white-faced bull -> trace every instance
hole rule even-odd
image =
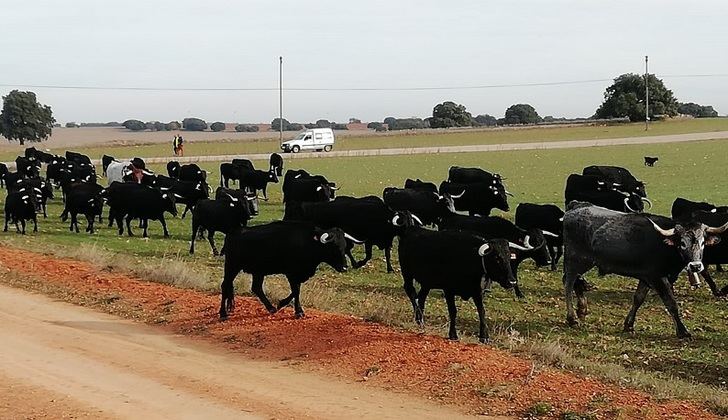
[[[699,285],[698,273],[703,270],[703,247],[716,244],[721,239],[716,235],[728,229],[728,223],[720,227],[714,228],[695,222],[681,224],[660,216],[622,213],[585,203],[575,202],[570,204],[564,218],[564,279],[567,314],[567,322],[571,325],[577,324],[577,315],[582,321],[588,312],[582,276],[595,266],[601,274],[615,274],[639,280],[632,307],[624,323],[624,331],[633,331],[635,315],[651,288],[658,294],[674,321],[678,338],[685,338],[690,336],[681,319],[670,280],[675,278],[684,269],[688,271],[694,287]],[[573,293],[577,296],[577,310],[575,315],[573,304]]]

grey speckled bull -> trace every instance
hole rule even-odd
[[[649,290],[654,290],[660,297],[674,321],[678,338],[689,338],[690,334],[682,322],[669,280],[675,278],[684,268],[688,271],[694,287],[699,286],[698,273],[704,269],[702,261],[704,246],[718,243],[720,239],[716,235],[728,229],[728,224],[714,228],[695,222],[680,224],[661,216],[642,214],[627,214],[580,202],[571,202],[564,217],[564,278],[567,312],[567,322],[571,325],[577,325],[576,314],[582,321],[588,312],[583,282],[577,280],[595,266],[601,274],[616,274],[637,279],[639,283],[633,299],[633,305],[624,323],[624,331],[633,331],[636,312],[642,304]],[[575,315],[573,304],[573,293],[577,296],[577,310]]]

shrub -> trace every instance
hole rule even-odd
[[[472,115],[467,111],[465,106],[451,101],[446,101],[437,105],[433,109],[432,117],[430,120],[430,126],[433,128],[440,128],[455,127],[470,126],[472,123]]]
[[[330,128],[334,130],[348,130],[348,126],[346,124],[332,123],[331,122]]]
[[[176,131],[181,129],[181,124],[177,121],[172,121],[166,124],[165,125],[165,130],[168,131]]]
[[[474,118],[475,121],[481,125],[486,126],[493,126],[497,125],[497,119],[494,117],[488,114],[482,114],[484,115],[479,115]]]
[[[703,106],[692,102],[690,103],[680,103],[677,109],[677,113],[685,115],[690,115],[697,118],[712,117],[718,117],[718,112],[711,106]]]
[[[215,132],[217,132],[224,131],[226,127],[225,123],[221,122],[215,122],[210,125],[210,129]]]
[[[321,119],[315,122],[316,127],[314,128],[331,128],[332,124],[332,123],[327,120],[323,119]]]
[[[140,131],[146,129],[146,124],[139,120],[130,119],[123,122],[122,125],[126,128],[133,131]]]
[[[428,128],[429,126],[426,121],[425,121],[420,118],[407,118],[403,119],[395,119],[390,123],[388,125],[389,130],[400,130],[419,129]]]
[[[279,131],[280,129],[281,120],[280,118],[276,118],[271,121],[271,130],[274,131]],[[283,127],[283,131],[289,131],[290,122],[284,118],[282,121]]]
[[[386,129],[383,123],[379,122],[371,122],[367,124],[367,128],[369,129],[373,129],[377,131],[380,131],[380,128],[384,130],[381,131],[386,131]]]
[[[190,131],[203,131],[208,128],[207,124],[204,120],[197,118],[185,118],[182,123],[183,129]]]
[[[507,109],[505,113],[505,118],[506,124],[534,124],[540,122],[541,118],[531,104],[514,104]]]
[[[257,132],[259,131],[259,127],[257,125],[239,124],[235,126],[235,131],[238,132]]]
[[[74,122],[67,122],[65,125],[66,128],[76,128],[80,127],[80,125]]]
[[[302,124],[296,123],[290,123],[288,126],[288,128],[284,128],[285,131],[299,131],[304,129],[305,128]]]

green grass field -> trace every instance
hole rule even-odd
[[[486,301],[490,329],[496,345],[525,353],[557,342],[577,363],[562,363],[573,369],[609,377],[610,366],[621,366],[632,372],[647,372],[649,377],[674,378],[711,387],[710,392],[728,401],[726,392],[728,336],[726,301],[714,299],[706,288],[691,292],[683,277],[675,287],[686,324],[695,337],[690,341],[677,341],[671,321],[658,298],[651,294],[637,316],[636,333],[628,335],[620,332],[637,281],[611,276],[600,278],[593,274],[588,277],[597,289],[588,293],[591,314],[580,328],[567,328],[560,273],[537,269],[528,261],[521,266],[520,280],[527,299],[519,301],[509,292],[495,288]],[[728,204],[728,190],[724,184],[728,151],[722,140],[689,143],[553,150],[296,160],[295,165],[311,172],[323,174],[341,186],[340,195],[379,195],[386,186],[401,186],[407,177],[417,177],[438,183],[446,177],[449,165],[477,166],[501,173],[509,190],[516,195],[510,203],[513,210],[519,202],[554,203],[563,206],[563,190],[566,177],[590,164],[612,164],[626,167],[645,182],[656,213],[667,214],[676,196]],[[52,251],[62,248],[73,250],[80,244],[88,244],[138,263],[151,260],[172,259],[201,274],[202,280],[193,286],[205,290],[217,290],[221,276],[222,260],[211,256],[209,246],[204,240],[197,243],[195,257],[187,256],[191,219],[172,219],[169,223],[172,238],[163,240],[158,222],[150,223],[150,238],[118,236],[114,230],[103,227],[94,235],[70,233],[58,218],[62,208],[58,197],[49,208],[50,218],[40,221],[40,233],[22,237],[12,232],[0,236],[6,244]],[[399,274],[386,274],[382,252],[375,251],[375,259],[362,269],[341,275],[323,265],[318,275],[303,287],[303,305],[348,313],[398,326],[413,328],[411,308],[402,289]],[[439,294],[434,294],[428,302],[427,322],[433,334],[446,335],[446,306]],[[261,214],[253,223],[258,224],[283,217],[279,184],[269,186],[270,201],[261,205]],[[477,331],[477,315],[471,302],[460,302],[459,330],[465,334]],[[619,377],[613,379],[644,388],[652,387],[651,382]],[[642,157],[646,155],[660,156],[660,162],[653,168],[643,167]],[[206,164],[213,187],[219,182],[217,164]],[[249,293],[248,276],[240,275],[237,284],[238,292]],[[268,286],[276,295],[284,283],[281,279],[271,279]],[[728,276],[716,275],[719,287],[728,283]],[[677,391],[669,387],[659,394],[668,397]],[[222,243],[222,235],[218,234],[218,248]],[[154,170],[165,172],[160,164]],[[512,212],[503,216],[512,218]]]
[[[608,126],[548,127],[543,126],[535,127],[443,132],[392,132],[385,135],[350,136],[340,136],[336,142],[335,150],[370,149],[406,147],[448,146],[575,140],[614,138],[721,131],[728,130],[728,118],[711,118],[709,119],[692,119],[657,122],[653,123],[649,131],[644,132],[644,124],[639,123]],[[268,153],[279,151],[278,139],[236,139],[196,142],[194,133],[189,133],[184,135],[187,140],[185,148],[187,155],[214,155]],[[129,146],[105,146],[85,147],[73,149],[87,154],[93,158],[99,158],[105,154],[121,158],[136,156],[148,157],[171,156],[171,144],[164,143]],[[0,151],[0,161],[12,161],[18,152]],[[63,153],[65,150],[55,150],[52,143],[44,143],[42,147],[49,148],[55,153]],[[296,132],[284,133],[284,139],[294,138]]]

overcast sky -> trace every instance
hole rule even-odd
[[[278,55],[284,56],[284,86],[295,88],[393,88],[492,85],[609,79],[626,72],[644,72],[644,55],[650,55],[650,71],[660,75],[728,74],[728,55],[726,51],[728,7],[727,0],[675,1],[670,0],[590,1],[579,0],[483,1],[257,1],[180,0],[68,1],[0,0],[0,84],[181,88],[274,88],[278,82]],[[608,82],[569,85],[416,91],[284,91],[284,117],[302,122],[325,118],[342,123],[350,117],[379,121],[387,116],[428,116],[436,103],[449,99],[463,104],[475,115],[487,113],[500,117],[511,103],[531,103],[542,116],[591,116],[601,101]],[[40,101],[49,104],[59,122],[123,120],[129,118],[167,121],[192,116],[229,122],[268,122],[278,114],[278,91],[205,92],[90,91],[25,88],[37,92]],[[679,100],[713,105],[722,114],[728,113],[728,77],[702,78],[664,78]],[[13,88],[1,86],[3,96]]]

